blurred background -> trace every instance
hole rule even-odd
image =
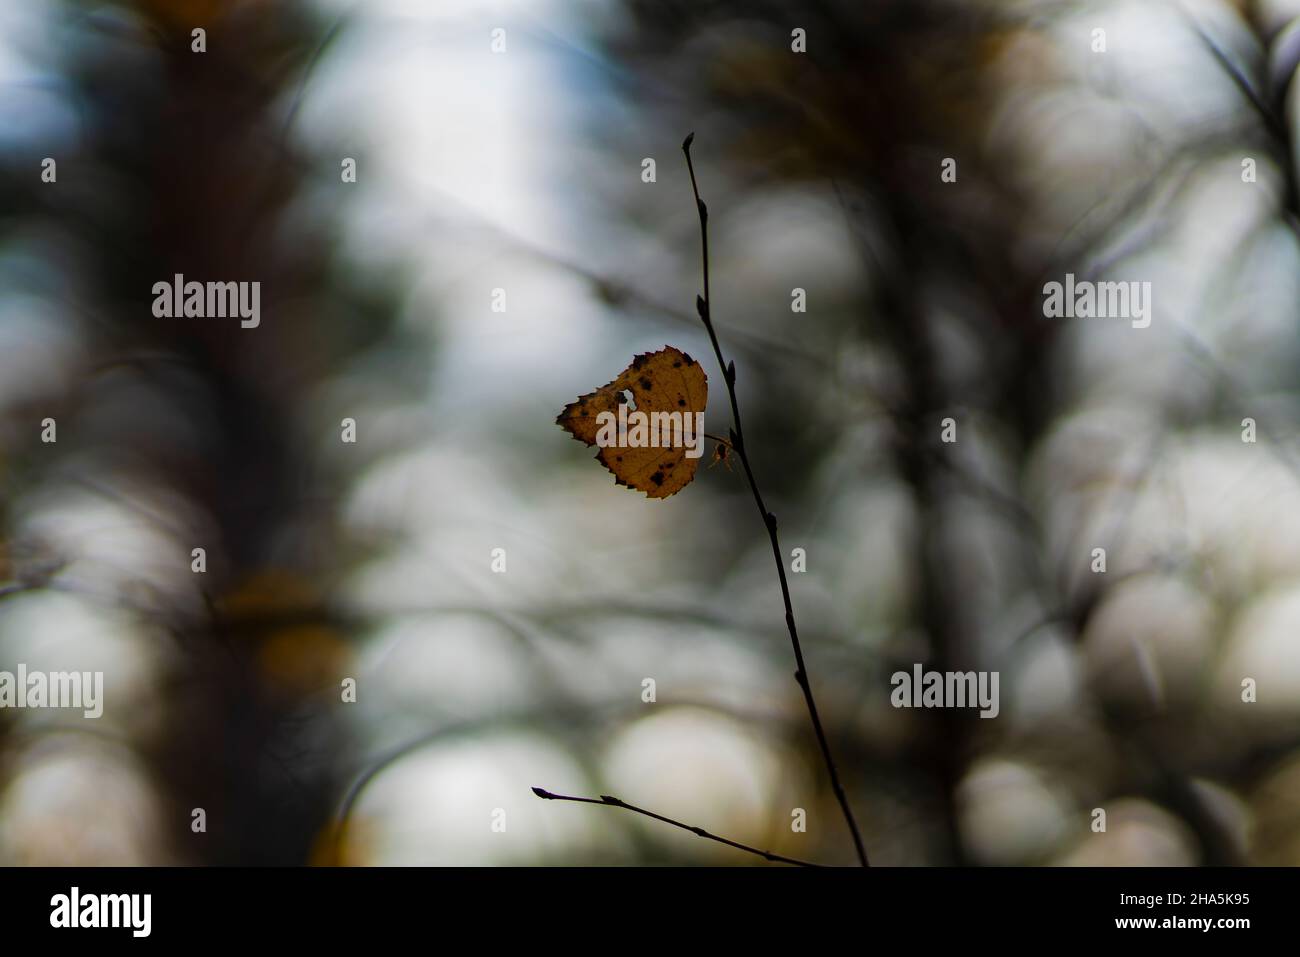
[[[277,0],[0,1],[0,669],[103,671],[105,712],[0,709],[0,864],[760,864],[761,860],[615,809],[536,800],[528,788],[620,798],[752,845],[831,864],[855,860],[797,689],[769,545],[740,472],[715,465],[663,502],[623,489],[552,421],[563,405],[667,342],[701,358],[712,381],[709,431],[726,434],[726,395],[692,304],[700,285],[698,224],[679,144],[689,130],[710,218],[714,317],[737,378],[754,464],[787,551],[806,549],[807,571],[789,576],[813,687],[873,864],[1300,864],[1300,247],[1290,80],[1300,54],[1300,2],[737,0]],[[891,708],[891,673],[925,668],[1000,672],[1001,714]],[[1043,318],[1042,286],[1064,276],[1152,283],[1152,323]],[[152,316],[153,283],[190,279],[262,282],[261,324]]]

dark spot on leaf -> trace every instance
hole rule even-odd
[[[679,398],[677,404],[680,406],[685,406],[686,402],[684,398]]]
[[[651,477],[651,481],[655,483],[658,487],[662,485],[665,477],[663,473],[657,470]]]
[[[647,391],[652,391],[652,382],[648,378],[642,377],[640,381],[641,388]]]
[[[675,361],[674,360],[673,367],[676,368],[681,368],[683,363],[679,360]]]
[[[643,354],[635,357],[632,363],[632,368],[638,370],[642,368],[646,364],[647,360],[646,356]]]

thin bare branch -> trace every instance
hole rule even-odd
[[[600,805],[618,808],[636,813],[690,832],[700,837],[762,857],[770,862],[783,863],[804,867],[821,867],[821,865],[777,854],[712,834],[702,828],[696,827],[636,806],[609,795],[602,795],[599,799],[555,794],[538,787],[532,787],[533,794],[543,799]]]
[[[691,132],[682,143],[700,221],[702,245],[703,297],[697,297],[697,309],[710,338],[718,364],[722,370],[732,411],[733,427],[730,433],[731,444],[740,460],[756,505],[767,530],[778,574],[784,605],[786,622],[797,667],[794,677],[801,689],[832,788],[852,837],[859,862],[864,867],[869,866],[869,860],[856,822],[843,787],[822,725],[805,663],[794,616],[791,597],[777,532],[777,518],[766,507],[748,457],[735,387],[736,372],[734,362],[728,363],[724,357],[712,322],[709,275],[707,208],[700,195],[690,150],[694,136]]]

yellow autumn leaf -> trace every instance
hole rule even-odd
[[[702,416],[707,402],[707,377],[697,360],[670,345],[656,352],[639,355],[614,380],[566,405],[555,422],[588,446],[600,446],[596,457],[615,477],[616,483],[639,490],[652,498],[665,498],[677,492],[694,478],[703,442]],[[629,410],[626,393],[631,394],[634,407]]]

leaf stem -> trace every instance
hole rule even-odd
[[[731,407],[734,427],[731,431],[732,444],[741,462],[756,505],[767,529],[781,587],[785,611],[785,618],[797,667],[794,676],[803,693],[810,719],[832,787],[853,840],[859,863],[865,868],[869,863],[859,830],[840,779],[821,721],[805,664],[794,616],[791,597],[778,537],[776,517],[767,509],[760,491],[746,450],[739,406],[735,389],[735,365],[725,360],[712,322],[709,274],[707,207],[700,196],[690,148],[695,134],[691,132],[682,143],[700,222],[702,246],[703,296],[697,298],[697,309],[710,338],[718,363],[723,372]]]

